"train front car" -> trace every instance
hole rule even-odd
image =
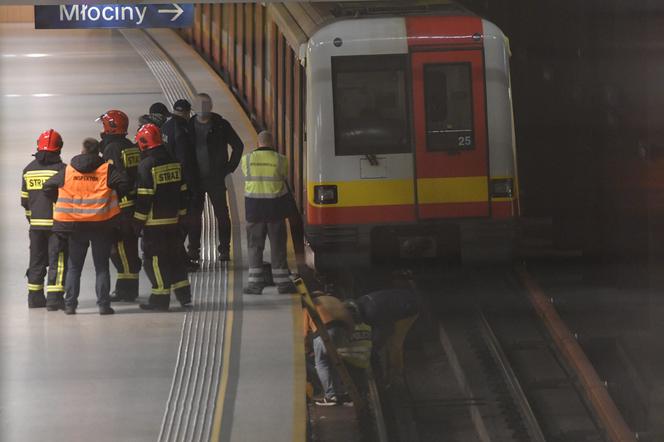
[[[367,17],[338,20],[317,31],[309,41],[307,52],[307,185],[306,230],[309,264],[319,269],[354,263],[391,260],[399,258],[460,257],[463,261],[508,260],[513,250],[515,220],[518,215],[514,137],[509,74],[509,49],[507,39],[496,26],[473,15],[414,15],[397,17]]]

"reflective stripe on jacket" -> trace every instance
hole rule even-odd
[[[338,353],[343,359],[346,362],[356,367],[365,369],[369,367],[372,349],[371,326],[364,323],[360,323],[356,325],[351,337],[348,345],[337,349]]]
[[[50,156],[50,161],[40,161],[36,159],[26,166],[23,171],[21,193],[21,204],[25,210],[25,214],[29,221],[31,230],[50,230],[53,225],[53,202],[47,198],[43,191],[43,184],[49,179],[65,168],[65,164],[59,160],[59,154],[48,152],[39,152],[37,155],[44,160],[46,156]]]
[[[264,148],[260,148],[242,157],[241,165],[243,173],[245,177],[245,197],[249,198],[266,199],[271,199],[278,198],[287,194],[289,189],[286,186],[285,181],[288,171],[288,166],[286,157],[271,149]]]
[[[93,172],[87,173],[81,173],[70,165],[66,167],[65,172],[64,185],[59,188],[58,198],[54,208],[53,220],[64,222],[90,222],[107,221],[120,213],[118,197],[115,191],[108,187],[108,163],[104,163]]]

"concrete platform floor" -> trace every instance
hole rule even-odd
[[[177,355],[183,313],[144,314],[134,305],[120,306],[115,317],[100,317],[96,311],[92,263],[89,257],[84,273],[79,314],[70,318],[61,313],[27,309],[25,272],[28,262],[28,226],[19,203],[22,168],[31,160],[39,133],[50,128],[58,129],[64,140],[63,156],[66,161],[78,152],[83,137],[99,135],[100,125],[94,121],[104,111],[114,108],[123,109],[130,117],[130,134],[136,131],[138,116],[146,112],[151,103],[164,100],[160,87],[143,61],[120,33],[106,30],[84,31],[35,31],[28,26],[3,24],[0,29],[0,202],[0,338],[0,438],[4,441],[153,441],[157,439]],[[141,274],[141,294],[146,297],[149,292],[149,281]]]

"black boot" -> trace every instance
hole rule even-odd
[[[114,309],[108,305],[104,305],[99,307],[99,314],[102,315],[111,315],[115,313]]]
[[[158,311],[169,311],[170,295],[151,295],[147,303],[142,303],[138,306],[143,310]]]
[[[44,295],[43,291],[30,291],[28,295],[28,307],[32,309],[33,308],[42,308],[46,306],[46,299]]]
[[[47,311],[55,311],[59,310],[64,309],[64,303],[63,294],[59,293],[48,293],[46,299],[46,307]]]
[[[133,302],[137,299],[138,295],[138,280],[123,279],[119,279],[116,283],[116,288],[114,293],[111,297],[111,302]]]

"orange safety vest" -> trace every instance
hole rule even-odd
[[[53,219],[62,222],[93,222],[109,220],[120,213],[117,193],[107,186],[108,170],[109,164],[105,163],[93,172],[87,173],[81,173],[70,165],[66,166],[64,185],[59,189],[58,198],[53,210]]]

